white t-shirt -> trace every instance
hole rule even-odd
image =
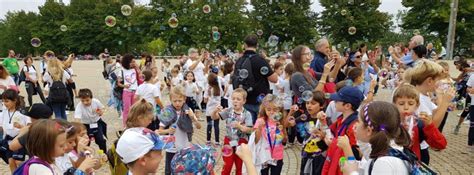
[[[156,85],[148,83],[143,83],[145,84],[142,84],[138,87],[136,92],[134,93],[144,99],[148,102],[152,104],[154,108],[156,105],[155,97],[159,97],[159,90],[156,86]]]
[[[203,63],[201,62],[199,62],[195,68],[193,69],[195,70],[191,70],[194,74],[195,79],[198,86],[203,88],[205,85],[206,77],[204,74],[204,69],[205,67]],[[193,61],[190,59],[188,59],[183,67],[184,70],[189,70],[190,66],[196,62],[200,60]]]
[[[46,82],[47,82],[49,88],[52,84],[53,82],[53,80],[50,74],[48,73],[50,72],[46,72],[43,76],[43,81]],[[66,83],[68,79],[71,79],[71,77],[64,69],[62,77],[62,82],[65,83]]]
[[[90,106],[85,106],[81,101],[78,105],[77,103],[76,109],[74,114],[74,118],[81,119],[81,122],[85,124],[93,124],[97,122],[100,118],[99,114],[95,111],[98,109],[103,109],[104,107],[102,103],[98,100],[94,98],[93,98]]]
[[[290,88],[290,84],[289,80],[280,77],[278,78],[278,82],[276,85],[277,88],[276,89],[277,93],[274,92],[275,95],[283,97],[283,106],[285,110],[289,110],[291,108],[292,102],[292,98],[290,94],[291,92]]]
[[[50,164],[51,169],[41,164],[34,164],[30,165],[28,173],[30,175],[62,175],[61,170],[54,164]],[[52,168],[53,172],[51,170]]]
[[[206,89],[204,92],[204,98],[208,98],[208,100],[206,104],[206,109],[210,109],[208,110],[206,110],[205,113],[206,116],[211,116],[212,113],[214,109],[215,109],[220,105],[221,99],[222,93],[223,95],[223,90],[220,88],[219,88],[221,96],[214,96],[213,94],[213,90],[209,85],[209,89]]]
[[[469,87],[474,88],[474,74],[471,74],[469,77],[469,78],[466,85]],[[471,97],[471,99],[474,99],[474,94],[469,94]],[[471,103],[471,106],[474,105],[474,103]]]
[[[225,75],[222,79],[221,77],[220,79],[221,86],[227,87],[227,90],[223,93],[225,93],[223,96],[224,99],[229,99],[227,100],[231,99],[232,91],[233,91],[233,87],[230,83],[230,80],[231,74],[229,74]]]
[[[40,73],[43,73],[45,69],[46,71],[47,67],[47,61],[46,61],[43,59],[40,63],[40,70],[41,68]]]
[[[186,82],[188,81],[184,82],[185,94],[188,97],[194,97],[198,94],[196,94],[196,90],[198,90],[198,87],[196,83],[194,82]]]
[[[27,124],[31,123],[31,119],[27,116],[24,115],[19,112],[21,111],[9,112],[3,105],[3,110],[1,114],[0,121],[1,125],[3,128],[4,137],[6,135],[13,137],[18,136],[20,129],[14,127],[14,124],[15,122],[23,126],[27,126]]]
[[[69,156],[69,153],[67,153],[62,156],[58,157],[55,158],[55,163],[57,167],[58,167],[61,172],[61,174],[62,174],[68,170],[69,168],[73,167],[72,163]]]
[[[398,158],[390,156],[382,156],[384,157],[380,157],[374,162],[371,174],[376,175],[380,174],[399,175],[407,175],[409,174],[408,170],[409,166],[409,163]],[[373,160],[374,159],[366,159],[369,157],[364,155],[364,156],[360,162],[359,163],[359,167],[361,171],[360,173],[363,174],[369,174],[369,170],[370,164]],[[396,144],[392,139],[390,142],[390,146],[394,149],[396,149],[402,151],[403,147],[396,145]],[[367,153],[367,155],[370,154],[371,150],[370,146],[368,146],[363,153]]]
[[[158,97],[162,98],[161,97],[161,81],[158,81],[154,84],[155,86],[158,90]]]
[[[437,107],[436,104],[435,104],[432,102],[430,97],[420,93],[420,97],[419,102],[420,100],[420,105],[416,112],[416,113],[419,117],[420,112],[425,112],[429,115],[428,116],[432,117],[433,113],[433,109],[434,111]],[[430,146],[425,142],[427,141],[424,141],[420,143],[421,149],[426,149]]]
[[[23,71],[28,74],[30,79],[27,80],[36,80],[34,81],[38,80],[37,73],[34,67],[32,66],[26,66],[26,64],[23,68]]]
[[[15,82],[14,81],[11,76],[7,76],[6,79],[0,79],[0,85],[2,85],[8,88],[11,86],[16,86]],[[4,92],[4,90],[2,89],[0,89],[0,94]]]
[[[120,72],[117,76],[124,79],[124,85],[129,85],[131,86],[127,89],[130,90],[136,90],[138,86],[136,71],[133,69],[127,69],[123,68],[122,70],[123,72],[123,76],[125,77],[122,77],[122,73]]]
[[[175,86],[179,85],[182,80],[178,77],[180,76],[176,76],[176,77],[171,78],[171,85],[174,86]]]

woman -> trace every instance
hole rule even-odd
[[[32,97],[33,95],[38,94],[44,104],[46,101],[40,86],[38,82],[39,72],[37,72],[35,67],[33,65],[33,60],[30,55],[23,60],[25,64],[25,65],[22,69],[24,73],[26,78],[25,81],[25,86],[28,97],[29,106],[32,106],[33,102]]]
[[[144,61],[143,66],[140,67],[141,72],[142,71],[146,70],[150,70],[151,72],[151,68],[155,66],[155,62],[153,58],[154,57],[148,54],[145,55],[145,61],[144,59],[145,63]]]
[[[17,91],[18,91],[18,88],[13,79],[9,74],[5,67],[2,65],[0,65],[0,94],[2,94],[5,90],[9,89],[13,89]]]
[[[131,106],[134,102],[134,95],[136,90],[138,86],[138,73],[136,69],[137,66],[135,61],[133,55],[129,54],[127,54],[123,56],[121,61],[123,69],[122,70],[117,76],[118,77],[118,81],[117,82],[119,87],[123,87],[123,92],[122,96],[123,108],[122,115],[123,125],[125,128],[129,111]]]
[[[68,101],[57,101],[51,98],[53,96],[59,95],[58,94],[53,94],[53,92],[51,89],[53,82],[61,82],[65,85],[63,86],[66,87],[66,82],[71,80],[71,78],[69,74],[63,69],[63,65],[59,59],[55,58],[50,58],[48,62],[48,67],[46,72],[43,76],[43,80],[47,83],[47,89],[51,90],[50,91],[48,95],[48,102],[49,104],[52,108],[56,118],[60,118],[66,120],[67,120],[66,110],[66,106],[68,103]],[[67,90],[65,94],[59,94],[63,95],[67,96],[68,95]]]

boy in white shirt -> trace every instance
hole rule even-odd
[[[103,104],[98,100],[93,97],[91,90],[86,88],[87,89],[80,89],[79,92],[80,103],[76,107],[74,115],[74,119],[80,119],[82,123],[86,126],[87,130],[87,134],[88,134],[91,141],[95,141],[99,148],[105,152],[107,149],[106,145],[106,141],[104,138],[105,134],[107,133],[106,130],[107,125],[101,118],[104,112],[103,110],[104,108]]]

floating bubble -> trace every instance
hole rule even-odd
[[[265,94],[261,93],[263,94],[261,94],[258,96],[257,97],[257,102],[260,103],[262,102],[265,97]]]
[[[233,148],[229,145],[227,144],[223,146],[222,151],[222,156],[225,157],[230,157],[233,153]]]
[[[272,47],[278,46],[277,45],[279,41],[279,38],[276,36],[275,35],[271,35],[268,39],[268,44],[271,48]]]
[[[62,32],[66,32],[68,29],[69,28],[65,25],[61,25],[60,28],[60,29]]]
[[[307,116],[306,114],[302,114],[299,116],[300,120],[305,121],[306,121],[308,117]]]
[[[325,93],[325,97],[326,99],[330,99],[330,93]]]
[[[19,40],[22,40],[22,37],[18,37]]]
[[[118,41],[118,45],[122,45],[122,41]]]
[[[177,17],[176,13],[172,13],[171,16],[172,17],[176,18]]]
[[[299,92],[304,92],[305,91],[305,87],[304,86],[300,86],[298,89]]]
[[[160,12],[163,12],[165,9],[163,7],[159,7],[156,9]]]
[[[283,114],[280,112],[277,113],[272,116],[273,120],[278,121],[282,119],[283,118]]]
[[[211,12],[211,7],[208,5],[204,5],[203,7],[203,11],[206,15],[207,14]]]
[[[260,21],[263,19],[262,16],[256,16],[256,19]]]
[[[219,32],[213,32],[212,35],[213,41],[218,41],[220,39],[221,35]]]
[[[267,75],[269,72],[269,68],[265,66],[260,69],[260,73],[263,75]]]
[[[105,24],[109,27],[114,27],[116,24],[116,18],[114,16],[110,16],[110,15],[106,17],[105,20]]]
[[[183,31],[186,32],[187,31],[187,27],[183,27]]]
[[[465,23],[465,18],[462,18],[461,21],[463,23]]]
[[[239,72],[239,77],[243,79],[246,79],[248,76],[249,75],[248,70],[244,69],[240,69]]]
[[[172,121],[173,119],[173,111],[172,109],[167,107],[168,108],[163,109],[161,113],[162,114],[158,116],[159,120],[165,123],[168,123]]]
[[[131,6],[127,5],[122,5],[121,8],[121,12],[124,16],[128,16],[131,15],[132,11],[132,10]]]
[[[354,20],[354,16],[350,16],[349,18],[352,22]]]
[[[354,4],[354,0],[349,0],[348,3],[349,4],[351,5]]]
[[[312,100],[313,96],[312,92],[308,90],[306,92],[305,90],[302,94],[302,99],[307,102]]]
[[[340,44],[335,45],[338,47],[336,48],[341,48],[342,45]]]
[[[263,35],[263,31],[259,29],[258,31],[257,29],[257,35],[259,36]]]
[[[213,32],[218,32],[218,27],[217,26],[213,26],[211,30]]]
[[[350,35],[354,35],[356,32],[356,27],[352,26],[350,28],[349,26],[348,32]]]
[[[169,17],[168,24],[171,28],[176,28],[178,26],[179,22],[177,18],[175,17],[171,17],[170,19]]]
[[[295,121],[295,118],[292,116],[291,115],[288,119],[288,123],[289,122]]]
[[[345,16],[347,14],[347,10],[343,9],[344,10],[340,10],[342,11],[340,12],[342,16]]]
[[[40,39],[35,37],[36,38],[32,38],[31,41],[31,45],[34,47],[40,47],[41,45],[41,40]]]
[[[210,44],[206,44],[205,46],[207,50],[208,49],[210,48]]]
[[[253,91],[253,88],[251,87],[250,86],[247,90],[247,92],[249,92]]]

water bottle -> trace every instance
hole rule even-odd
[[[108,159],[105,153],[103,152],[105,151],[98,149],[100,150],[97,150],[98,157],[99,159],[100,165],[104,165],[108,160]]]

